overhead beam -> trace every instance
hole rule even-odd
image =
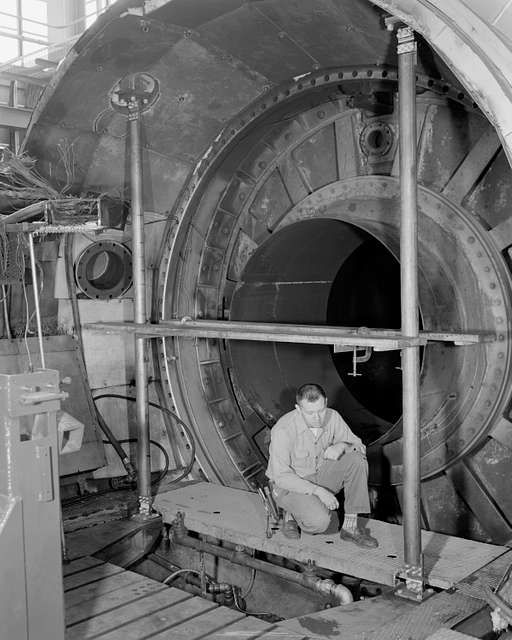
[[[0,78],[4,78],[10,81],[12,80],[21,82],[27,84],[31,84],[43,87],[45,87],[48,85],[51,78],[50,77],[44,78],[33,76],[21,73],[17,73],[12,71],[0,71]]]
[[[429,341],[453,342],[457,345],[466,345],[484,342],[494,341],[495,335],[484,332],[433,332],[421,331],[416,339],[404,336],[398,331],[386,329],[377,329],[272,323],[211,320],[195,320],[186,317],[182,319],[163,321],[157,324],[138,324],[126,322],[101,322],[85,324],[87,328],[113,333],[123,332],[134,333],[143,338],[160,338],[176,336],[183,337],[200,337],[225,339],[334,345],[346,345],[356,347],[371,346],[376,350],[392,350],[412,346],[423,346]]]
[[[0,127],[5,127],[23,130],[27,129],[32,112],[32,110],[18,107],[11,107],[4,105],[0,105]]]

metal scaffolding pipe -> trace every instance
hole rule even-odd
[[[138,104],[129,115],[130,151],[131,207],[133,242],[132,246],[133,262],[134,298],[134,319],[136,325],[144,325],[146,321],[146,294],[143,197],[142,192],[143,177],[141,135],[141,116]],[[137,465],[139,504],[139,514],[143,516],[150,516],[152,498],[151,493],[149,425],[147,379],[147,365],[145,353],[145,339],[136,335],[135,342],[136,415],[137,419]]]
[[[400,164],[401,219],[400,234],[401,311],[402,335],[416,339],[419,335],[417,239],[417,183],[416,82],[416,44],[413,30],[406,27],[398,29],[399,107],[399,123],[400,131],[399,142]],[[403,500],[404,559],[406,567],[406,577],[409,568],[417,579],[422,564],[420,508],[420,444],[419,421],[419,346],[409,346],[402,349],[403,438],[404,475]]]

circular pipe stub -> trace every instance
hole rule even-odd
[[[89,299],[106,300],[122,297],[132,285],[132,253],[124,244],[110,240],[103,240],[92,243],[85,248],[78,257],[74,267],[76,283],[80,291]]]

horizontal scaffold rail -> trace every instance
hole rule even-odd
[[[137,324],[126,322],[104,322],[88,323],[85,327],[110,333],[129,332],[143,338],[187,337],[215,338],[226,339],[334,345],[340,345],[352,348],[361,347],[372,347],[376,351],[396,350],[408,347],[422,346],[431,341],[451,342],[457,345],[466,345],[494,341],[495,335],[488,332],[437,332],[421,331],[418,338],[405,337],[397,330],[324,326],[214,320],[194,320],[188,317],[180,319],[162,321],[157,324]]]

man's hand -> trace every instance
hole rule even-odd
[[[323,455],[324,459],[333,460],[337,460],[344,454],[346,450],[349,445],[345,442],[341,442],[330,446],[326,448]]]
[[[313,492],[320,500],[329,510],[337,509],[339,505],[338,501],[333,493],[327,489],[318,485]]]
[[[334,460],[338,460],[344,453],[352,451],[356,451],[360,453],[364,456],[366,456],[366,448],[364,444],[360,443],[350,443],[343,442],[328,446],[323,455],[324,459]]]

